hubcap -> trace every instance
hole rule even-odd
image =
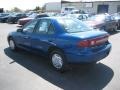
[[[13,40],[10,40],[9,43],[10,48],[13,50],[15,49],[15,45]]]
[[[54,67],[58,69],[62,68],[63,64],[63,62],[62,57],[58,54],[53,54],[52,59],[52,63]]]

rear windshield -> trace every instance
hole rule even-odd
[[[58,21],[64,29],[66,32],[70,33],[83,32],[87,31],[92,30],[92,28],[87,26],[86,24],[81,21],[77,19],[73,19],[69,18],[71,19],[58,19]]]

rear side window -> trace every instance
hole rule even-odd
[[[77,19],[73,19],[69,18],[71,19],[65,18],[63,19],[58,19],[58,21],[65,31],[69,33],[83,32],[88,31],[93,29],[87,25],[79,20]]]
[[[41,34],[53,34],[54,32],[54,27],[51,22],[50,20],[43,19],[41,20],[40,21],[37,28],[36,33]]]
[[[48,30],[50,23],[50,21],[49,20],[41,19],[39,23],[37,28],[36,33],[41,34],[46,34]]]

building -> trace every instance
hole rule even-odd
[[[44,12],[61,12],[61,2],[48,2],[50,3],[46,3],[43,8],[44,8]]]
[[[74,2],[66,1],[57,2],[49,3],[45,4],[45,11],[48,12],[60,12],[63,7],[71,7],[71,6],[76,8],[77,9],[90,13],[95,13],[93,14],[102,13],[108,13],[112,14],[113,13],[120,12],[120,0],[80,0],[75,2],[73,1]]]
[[[96,13],[94,14],[101,13],[108,13],[112,14],[113,13],[120,12],[120,0],[82,0],[78,2],[64,2],[64,1],[60,3],[62,3],[62,7],[66,7],[71,6],[76,7],[74,8],[79,9],[89,13]]]

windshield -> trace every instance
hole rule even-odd
[[[17,18],[18,17],[22,16],[22,14],[16,14]]]
[[[93,29],[89,27],[85,24],[79,20],[77,19],[73,19],[69,18],[71,19],[58,19],[58,21],[64,29],[66,31],[69,33],[83,32],[88,31]]]
[[[37,15],[36,18],[48,17],[48,15],[44,14],[40,14],[42,15]]]
[[[13,14],[9,14],[9,16],[14,17],[17,15],[14,13]]]
[[[88,18],[88,20],[99,21],[104,21],[105,19],[105,15],[94,15],[96,16],[92,16]]]
[[[33,14],[28,17],[30,18],[34,18],[38,15],[35,13],[33,13]]]
[[[8,16],[9,14],[2,13],[0,16],[2,17],[3,16]]]
[[[118,14],[114,14],[113,17],[115,19],[120,19],[120,15]]]

